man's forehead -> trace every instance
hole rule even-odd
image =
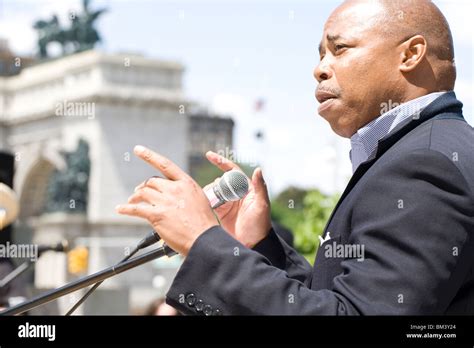
[[[366,32],[374,27],[374,22],[379,19],[384,9],[378,1],[352,1],[343,4],[337,8],[330,16],[325,24],[323,36],[320,46],[320,53],[322,48],[324,48],[326,41],[330,43],[339,40],[361,39],[366,36]]]
[[[326,22],[324,28],[325,36],[328,32],[332,35],[337,35],[338,31],[351,29],[354,31],[364,30],[385,13],[385,7],[378,1],[351,1],[344,3],[334,10]]]

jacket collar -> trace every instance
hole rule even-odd
[[[361,178],[374,163],[389,149],[404,136],[425,122],[436,117],[445,116],[450,113],[449,117],[458,118],[464,120],[462,113],[462,108],[463,104],[457,100],[454,92],[450,91],[438,98],[430,104],[420,113],[403,121],[394,128],[393,131],[379,141],[377,149],[368,160],[360,165],[354,173],[332,213],[325,227],[325,232],[336,211],[344,199],[350,192]]]
[[[450,91],[436,99],[436,100],[427,106],[420,114],[413,117],[410,117],[396,126],[392,132],[380,140],[375,159],[379,158],[381,156],[392,146],[405,135],[423,123],[441,114],[452,113],[463,119],[462,112],[462,108],[463,104],[457,100],[454,92]]]

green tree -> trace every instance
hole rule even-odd
[[[298,224],[303,220],[304,216],[303,217],[304,198],[308,192],[308,190],[295,187],[289,187],[280,193],[271,203],[271,212],[272,220],[293,231],[293,233]]]
[[[306,257],[310,263],[313,263],[319,244],[319,236],[321,236],[333,210],[335,207],[339,198],[338,194],[330,196],[322,194],[319,190],[314,190],[307,194],[304,199],[303,218],[297,226],[295,233],[295,248]]]
[[[206,160],[201,163],[197,166],[193,172],[192,176],[195,181],[202,187],[203,187],[212,182],[217,178],[223,175],[223,172],[218,168]],[[245,163],[238,163],[239,166],[246,175],[250,178],[252,175],[255,168]]]
[[[306,258],[312,265],[319,245],[319,240],[318,236],[322,234],[333,209],[337,203],[339,195],[328,196],[315,189],[307,191],[291,187],[280,194],[272,203],[272,219],[294,232],[294,243],[296,250],[306,257]],[[297,203],[302,201],[302,205]]]

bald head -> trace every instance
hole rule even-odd
[[[394,42],[400,43],[416,35],[420,35],[424,37],[427,42],[427,58],[432,65],[435,75],[437,86],[439,90],[453,90],[456,77],[456,73],[454,61],[454,48],[452,35],[448,22],[437,6],[431,0],[347,0],[339,9],[344,9],[351,6],[363,5],[363,3],[369,4],[374,10],[374,16],[368,24],[379,29],[381,35]]]
[[[416,35],[422,35],[426,40],[428,45],[427,54],[427,58],[433,66],[438,86],[440,90],[453,90],[456,77],[456,73],[454,61],[454,48],[452,34],[447,20],[438,8],[432,1],[426,0],[377,0],[383,5],[385,12],[383,19],[387,25],[381,27],[392,38],[401,42]]]
[[[438,8],[432,1],[426,0],[377,0],[382,6],[384,10],[381,17],[380,26],[382,30],[396,40],[405,40],[415,35],[421,35],[425,37],[429,45],[428,54],[435,55],[438,59],[443,60],[453,61],[454,57],[454,52],[452,36],[448,23],[444,16]]]

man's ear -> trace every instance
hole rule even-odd
[[[403,73],[408,73],[414,70],[420,63],[425,57],[427,50],[427,43],[424,37],[420,35],[415,35],[404,42],[400,45],[401,49],[401,58],[400,71]]]

